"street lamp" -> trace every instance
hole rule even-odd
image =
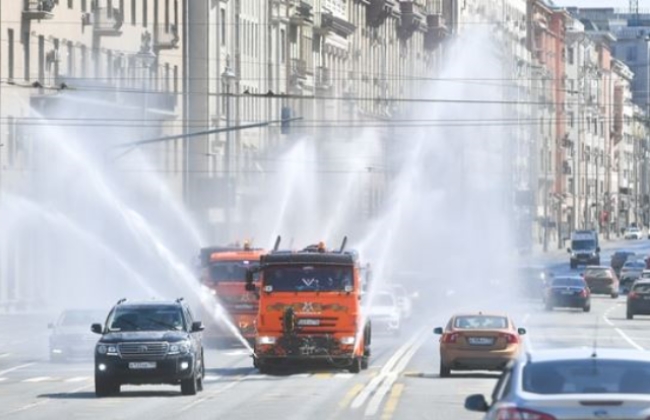
[[[225,206],[225,213],[226,233],[229,235],[231,220],[231,191],[232,187],[231,182],[231,167],[232,155],[231,132],[229,129],[226,133],[224,160],[224,166],[226,194],[224,202]],[[230,129],[231,123],[230,103],[231,87],[231,83],[236,80],[237,76],[230,66],[230,59],[229,55],[226,59],[226,65],[221,77],[225,93],[225,107],[226,127]]]

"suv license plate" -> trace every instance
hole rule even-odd
[[[469,337],[468,339],[468,343],[472,345],[492,345],[494,342],[494,338],[488,337]]]
[[[156,362],[130,362],[129,365],[129,369],[155,369],[157,365]]]

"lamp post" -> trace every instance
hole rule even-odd
[[[231,207],[233,203],[231,202],[232,178],[231,174],[232,152],[232,143],[231,132],[229,129],[226,133],[226,137],[224,155],[224,169],[225,187],[226,191],[224,203],[225,207],[225,228],[227,237],[230,237],[230,225],[232,221]],[[230,66],[230,57],[226,57],[226,65],[221,77],[223,83],[223,87],[225,91],[225,109],[226,127],[230,129],[231,123],[231,112],[230,107],[231,83],[236,79],[236,75]]]
[[[141,38],[141,46],[139,52],[135,54],[135,58],[142,63],[143,70],[142,83],[143,105],[142,120],[143,134],[145,134],[147,127],[146,121],[148,102],[147,104],[148,94],[147,90],[151,87],[147,80],[150,75],[151,67],[157,63],[157,55],[152,51],[151,40],[151,34],[147,31],[144,32]],[[147,136],[143,136],[144,139]]]

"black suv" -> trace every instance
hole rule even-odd
[[[95,392],[98,397],[119,393],[121,384],[180,384],[182,395],[194,395],[203,388],[204,362],[201,332],[204,328],[200,321],[194,321],[189,307],[180,299],[169,302],[126,302],[123,298],[111,310],[104,326],[100,324],[92,324],[91,331],[102,335],[95,348]]]

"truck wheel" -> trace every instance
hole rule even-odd
[[[619,293],[617,292],[612,292],[611,294],[611,298],[614,299],[618,298],[619,297]]]
[[[120,384],[114,382],[109,379],[95,376],[95,393],[97,397],[103,397],[112,395],[120,393]]]
[[[362,357],[357,356],[353,359],[351,364],[348,369],[350,373],[357,374],[362,370]]]
[[[590,304],[586,305],[583,308],[583,312],[590,312]]]
[[[198,382],[196,373],[190,378],[181,380],[181,391],[182,395],[196,395],[198,390]]]
[[[444,364],[441,359],[440,364],[440,369],[439,374],[440,378],[445,378],[449,377],[451,373],[451,369],[445,365]]]

